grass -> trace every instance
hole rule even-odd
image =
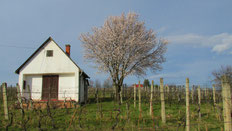
[[[166,124],[162,124],[160,115],[161,109],[159,101],[154,101],[153,104],[154,119],[153,120],[149,114],[149,101],[142,102],[142,111],[141,118],[139,117],[138,102],[136,108],[134,108],[133,101],[128,100],[128,101],[119,106],[119,105],[109,98],[105,99],[102,99],[100,103],[95,103],[93,99],[90,100],[90,103],[80,107],[76,109],[51,109],[52,115],[53,120],[54,118],[54,125],[51,118],[47,114],[47,109],[39,110],[29,110],[25,109],[25,115],[22,119],[21,111],[12,107],[14,101],[10,101],[9,112],[13,114],[13,122],[9,129],[10,130],[18,131],[23,130],[22,123],[29,119],[25,127],[29,130],[39,130],[39,122],[40,116],[44,115],[41,121],[41,125],[40,129],[47,130],[113,130],[154,130],[154,128],[157,130],[185,130],[185,102],[179,103],[174,101],[170,104],[166,103],[166,116],[167,122]],[[191,130],[197,130],[199,123],[202,130],[220,130],[223,126],[223,121],[219,121],[216,116],[217,112],[214,108],[212,104],[208,103],[203,103],[201,106],[201,112],[202,116],[200,124],[198,121],[198,114],[197,110],[198,106],[194,104],[190,104],[190,116]],[[9,121],[4,120],[3,105],[1,101],[0,118],[1,121],[0,126],[0,130],[4,130]],[[129,106],[129,110],[125,107],[127,102]]]

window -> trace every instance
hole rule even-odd
[[[46,56],[48,57],[52,57],[53,55],[53,50],[47,50]]]
[[[26,87],[26,81],[23,81],[23,88],[25,91]]]

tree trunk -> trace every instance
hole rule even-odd
[[[116,100],[117,102],[120,101],[120,91],[118,86],[116,86]]]
[[[120,84],[114,83],[115,89],[116,89],[115,96],[116,94],[115,98],[116,102],[119,102],[117,103],[121,104],[121,98],[120,100],[121,96],[121,92],[120,94],[121,90],[122,84]]]

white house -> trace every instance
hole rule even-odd
[[[66,45],[66,52],[50,37],[21,65],[15,72],[15,73],[19,74],[19,79],[18,83],[23,97],[27,99],[29,98],[29,91],[27,87],[29,87],[31,94],[31,98],[34,100],[49,100],[47,99],[56,100],[73,100],[77,101],[81,103],[87,99],[87,92],[88,80],[89,76],[70,58],[70,45]]]

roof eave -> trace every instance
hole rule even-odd
[[[45,45],[48,41],[53,40],[54,41],[50,36],[36,51],[21,65],[15,72],[17,74],[19,74],[21,69],[33,56]]]

